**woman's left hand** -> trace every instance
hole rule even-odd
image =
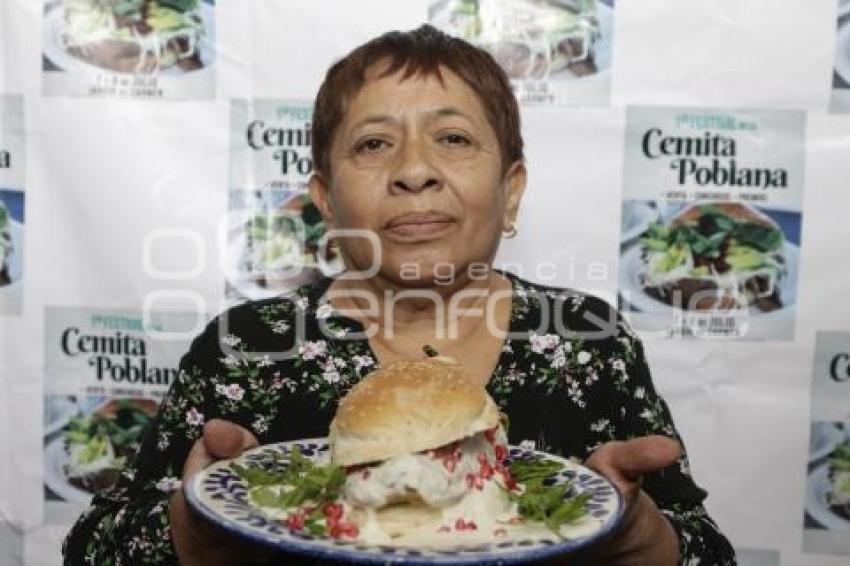
[[[622,523],[613,536],[592,552],[591,564],[626,566],[651,564],[657,566],[678,565],[678,537],[670,523],[660,512],[653,501],[641,488],[641,478],[645,474],[661,470],[675,463],[681,455],[681,447],[675,440],[662,436],[648,436],[625,441],[609,442],[599,447],[584,464],[598,472],[614,483],[624,496],[626,508]]]

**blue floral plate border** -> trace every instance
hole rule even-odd
[[[190,508],[224,530],[238,537],[277,551],[298,554],[316,559],[362,564],[454,565],[471,564],[486,566],[516,564],[558,557],[583,549],[609,536],[619,524],[624,512],[623,496],[607,479],[583,466],[557,456],[517,446],[509,446],[508,462],[520,459],[543,459],[561,461],[566,467],[546,479],[549,485],[574,481],[573,493],[593,493],[587,505],[590,514],[600,521],[599,528],[589,535],[560,541],[527,539],[496,541],[489,543],[460,545],[448,548],[413,548],[408,546],[372,545],[289,531],[279,520],[272,519],[248,502],[244,481],[228,467],[234,460],[217,462],[186,481],[183,487]],[[307,458],[318,459],[324,457],[328,447],[325,437],[265,445],[247,452],[234,461],[250,463],[261,461],[269,451],[282,452],[297,446]]]

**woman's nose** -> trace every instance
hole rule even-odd
[[[428,158],[424,149],[417,143],[406,143],[404,149],[399,154],[399,158],[395,169],[390,179],[390,189],[391,193],[410,192],[417,193],[427,189],[438,189],[442,187],[442,181],[438,172]]]

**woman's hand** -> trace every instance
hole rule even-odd
[[[612,537],[600,545],[587,560],[594,565],[641,566],[645,565],[664,566],[678,564],[678,539],[676,533],[665,517],[661,514],[653,501],[640,487],[641,479],[644,474],[661,470],[675,463],[681,455],[681,446],[672,439],[662,436],[648,436],[627,441],[609,442],[599,447],[586,461],[586,465],[600,473],[616,485],[625,498],[626,510],[621,525]]]
[[[248,562],[252,559],[262,560],[263,556],[242,546],[235,540],[191,512],[187,506],[182,489],[175,491],[170,502],[171,535],[181,566],[226,566]],[[184,481],[217,460],[236,457],[246,450],[258,445],[256,438],[247,429],[227,421],[214,419],[208,422],[204,427],[202,438],[196,441],[184,465],[183,474]]]

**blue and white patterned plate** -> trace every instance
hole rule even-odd
[[[250,502],[245,483],[229,466],[234,461],[246,466],[271,461],[274,453],[286,453],[296,445],[304,456],[312,460],[326,463],[328,446],[325,438],[320,438],[265,445],[247,452],[235,460],[218,461],[184,483],[184,490],[190,507],[213,523],[236,536],[274,550],[318,559],[361,564],[407,564],[416,565],[449,564],[502,565],[523,563],[566,555],[588,546],[610,535],[621,520],[624,510],[623,498],[617,489],[605,478],[583,466],[557,456],[515,446],[509,446],[508,463],[519,459],[554,460],[565,464],[563,469],[545,480],[548,486],[573,481],[573,489],[568,496],[588,492],[593,494],[587,503],[591,528],[586,527],[576,536],[561,540],[542,528],[543,535],[523,538],[496,538],[492,542],[459,544],[430,548],[366,543],[290,531],[280,520],[272,518]]]

